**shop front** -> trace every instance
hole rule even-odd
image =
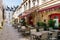
[[[59,20],[58,21],[60,22],[60,5],[52,5],[54,6],[50,6],[43,9],[39,10],[40,16],[40,21],[42,21],[48,23],[49,18],[50,19],[53,19],[58,18]]]
[[[49,25],[48,23],[50,19],[52,19],[56,21],[54,25],[55,25],[55,28],[58,28],[60,24],[60,4],[56,5],[49,6],[42,9],[41,9],[38,11],[39,13],[38,15],[40,16],[40,21],[44,22]],[[40,14],[40,15],[39,15]]]
[[[60,22],[60,13],[56,13],[49,15],[50,17],[50,19],[58,19],[59,24]]]
[[[26,25],[30,25],[33,26],[34,25],[33,22],[33,17],[31,13],[29,14],[25,13],[27,14],[21,16],[20,18],[20,22],[22,20],[24,22],[26,22]]]
[[[33,16],[31,14],[27,16],[27,21],[28,25],[34,26],[33,21]]]
[[[59,27],[60,19],[60,13],[56,13],[49,15],[50,19],[54,20],[55,22],[55,28],[58,28]]]
[[[27,25],[29,25],[34,26],[36,23],[37,18],[36,20],[36,13],[38,12],[34,11],[38,8],[33,8],[31,9],[30,9],[24,12],[20,17],[20,19],[24,18]]]

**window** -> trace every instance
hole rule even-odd
[[[25,4],[24,6],[24,11],[25,9]]]
[[[26,10],[27,8],[27,2],[26,4]]]
[[[45,18],[44,21],[45,22],[46,22]]]
[[[29,1],[29,9],[31,4],[30,1],[30,0]]]
[[[35,2],[36,0],[31,1],[33,2],[33,6],[35,6]]]
[[[26,6],[27,7],[25,2],[24,6],[24,10],[26,10]]]
[[[37,5],[39,5],[39,0],[37,0]]]
[[[27,7],[27,2],[26,5]]]

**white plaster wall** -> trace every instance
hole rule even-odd
[[[2,10],[0,8],[0,28],[1,26],[1,22],[3,21],[2,16]]]
[[[27,2],[27,11],[29,8],[29,2]]]
[[[47,7],[58,4],[60,3],[60,0],[58,1],[53,3],[40,8],[41,9]]]
[[[37,0],[36,0],[35,5],[37,5]]]
[[[22,5],[21,12],[21,13],[24,12],[24,5]]]
[[[27,6],[25,10],[24,9],[24,5],[26,5],[26,4],[25,2],[22,6],[22,8],[20,8],[18,14],[20,14],[24,12],[24,11],[29,9],[29,4],[27,0],[26,3],[27,1]],[[60,1],[59,1],[57,2],[56,2],[52,4],[42,7],[40,9],[44,8],[48,6],[54,5],[55,4],[60,3]],[[44,0],[39,0],[39,6],[43,4],[44,3],[46,3],[42,1]],[[30,8],[32,8],[34,6],[32,0],[30,0],[31,2]],[[37,0],[36,0],[35,5],[36,6],[38,6]],[[52,0],[46,0],[46,2],[50,1]],[[17,12],[16,11],[16,13],[17,13]]]
[[[42,0],[39,0],[39,5],[43,4],[42,3]]]
[[[33,5],[32,0],[31,1],[31,7],[33,7]]]
[[[0,26],[1,28],[1,23],[3,20],[3,16],[2,13],[3,15],[2,8],[3,4],[2,0],[0,0]]]

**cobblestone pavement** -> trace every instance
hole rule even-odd
[[[22,37],[21,33],[17,33],[19,32],[15,29],[9,24],[5,23],[3,28],[0,32],[0,40],[27,40],[27,39]]]

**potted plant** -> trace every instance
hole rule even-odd
[[[43,22],[43,25],[42,23],[44,30],[45,32],[48,28],[47,24]]]
[[[60,29],[60,22],[59,24],[59,31]]]
[[[45,23],[43,22],[37,22],[37,32],[39,32],[39,28],[42,27],[46,26],[45,25]]]
[[[36,31],[39,32],[40,22],[37,22],[37,26]]]
[[[54,28],[55,24],[55,21],[51,19],[48,21],[48,23],[49,27],[54,29],[55,27]]]

